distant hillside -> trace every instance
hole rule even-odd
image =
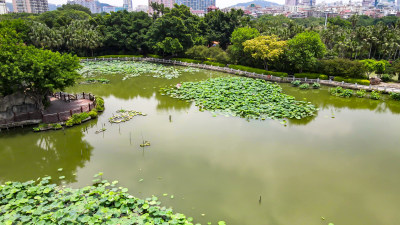
[[[247,7],[251,5],[252,4],[258,5],[259,6],[264,7],[279,6],[280,4],[273,2],[266,1],[262,0],[255,0],[253,1],[244,3],[240,3],[230,7]]]
[[[49,11],[55,10],[59,7],[61,6],[59,5],[49,3],[48,5],[49,7]],[[10,10],[8,11],[13,12],[13,4],[8,2],[6,2],[6,7]]]

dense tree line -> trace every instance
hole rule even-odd
[[[38,15],[21,13],[0,16],[0,28],[12,28],[25,44],[62,53],[72,53],[81,56],[92,56],[109,54],[157,54],[166,57],[188,57],[196,59],[256,67],[272,70],[290,72],[317,72],[332,75],[339,74],[350,77],[361,77],[372,72],[395,74],[400,55],[400,20],[396,17],[387,17],[376,19],[365,16],[354,16],[347,20],[337,17],[328,19],[326,26],[324,18],[290,19],[286,17],[265,15],[258,18],[253,18],[244,14],[243,10],[232,10],[228,12],[214,11],[200,17],[191,13],[188,7],[181,5],[170,9],[158,4],[153,3],[154,14],[150,16],[143,12],[131,12],[123,11],[92,15],[87,8],[76,5],[65,5],[55,10]],[[349,70],[333,70],[332,65],[347,65]]]

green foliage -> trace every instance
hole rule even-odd
[[[80,76],[76,71],[80,66],[78,58],[69,54],[62,54],[36,48],[32,46],[27,46],[22,44],[18,40],[2,36],[0,32],[0,61],[6,63],[0,63],[0,90],[1,94],[5,95],[17,92],[23,92],[30,96],[43,108],[43,99],[45,95],[58,89],[62,90],[67,87],[73,85]]]
[[[383,74],[386,70],[386,69],[389,65],[388,61],[384,60],[379,60],[381,61],[377,61],[375,65],[375,70],[376,74]]]
[[[182,214],[174,214],[172,210],[161,207],[157,197],[143,199],[139,199],[130,195],[127,188],[119,188],[115,186],[116,182],[111,183],[106,180],[99,179],[98,184],[77,189],[58,187],[54,184],[50,184],[51,177],[45,177],[36,181],[18,182],[8,182],[0,186],[0,210],[1,214],[0,219],[0,224],[111,224],[161,224],[192,225],[191,219],[187,218]],[[63,179],[66,177],[61,175],[59,179]]]
[[[270,83],[260,79],[255,79],[238,77],[232,78],[219,78],[198,82],[183,82],[181,88],[171,88],[163,89],[167,95],[176,98],[187,100],[193,100],[199,106],[201,110],[205,109],[219,113],[226,113],[237,116],[257,119],[267,117],[273,119],[294,118],[299,119],[310,116],[313,116],[317,109],[312,105],[306,102],[300,101],[296,101],[294,97],[283,94],[279,85]]]
[[[110,83],[110,80],[103,78],[88,78],[90,79],[85,79],[85,83],[99,83],[106,84]]]
[[[170,60],[174,60],[183,62],[190,63],[201,64],[202,62],[201,60],[197,60],[184,58],[173,58]]]
[[[292,85],[296,87],[300,86],[301,85],[301,81],[299,80],[295,80],[291,82]]]
[[[354,84],[356,83],[360,85],[370,85],[370,81],[369,80],[361,79],[350,79],[352,78],[347,79],[342,77],[336,76],[335,78],[334,76],[334,81],[340,82],[344,81],[346,83],[354,83]]]
[[[348,89],[344,89],[341,87],[338,87],[330,89],[331,96],[332,95],[339,97],[348,98],[352,97],[354,93],[353,94],[353,90]]]
[[[396,93],[392,92],[390,94],[390,98],[394,100],[400,101],[400,93]]]
[[[392,76],[388,74],[384,74],[381,76],[381,80],[384,82],[389,82],[390,81]]]
[[[102,97],[96,96],[94,103],[95,104],[95,108],[97,112],[101,112],[104,111],[105,107],[104,109],[104,99]]]
[[[77,125],[81,124],[84,120],[90,117],[89,113],[83,112],[84,113],[74,114],[72,115],[70,119],[66,121],[66,125],[69,126]]]
[[[309,89],[310,85],[307,83],[303,83],[305,84],[302,84],[298,87],[301,89]]]
[[[203,64],[215,66],[224,67],[227,65],[225,64],[216,62],[204,61],[201,63]]]
[[[312,87],[315,89],[319,89],[321,86],[319,83],[315,82],[312,84]]]
[[[380,92],[376,91],[372,91],[370,95],[370,98],[374,100],[378,100],[382,97],[381,96]]]
[[[362,90],[364,89],[356,91],[356,95],[358,98],[362,98],[366,96],[366,90]]]
[[[185,53],[187,56],[197,60],[203,60],[216,61],[222,63],[226,63],[229,61],[229,57],[227,53],[220,48],[218,47],[211,47],[209,48],[205,46],[196,45],[189,49]]]
[[[50,28],[58,28],[65,27],[71,24],[72,22],[76,22],[80,20],[88,20],[91,18],[90,14],[80,10],[68,9],[70,10],[59,10],[49,11],[42,13],[37,16],[36,21],[37,21],[44,24]]]
[[[347,78],[365,78],[366,69],[365,68],[363,64],[359,61],[353,61],[348,59],[338,58],[337,59],[323,60],[322,59],[319,63],[320,68],[324,74],[326,74],[330,76],[339,76]]]
[[[248,40],[254,39],[260,35],[259,31],[257,29],[248,27],[239,27],[241,28],[236,28],[233,32],[230,39],[232,44],[229,48],[229,52],[230,58],[232,58],[233,59],[235,63],[242,62],[243,58],[250,57],[244,51],[243,43]]]
[[[288,41],[288,47],[287,56],[288,58],[300,73],[304,70],[310,69],[314,67],[318,59],[323,57],[326,51],[326,48],[324,44],[321,40],[319,33],[307,31],[296,35],[296,36]]]
[[[113,115],[113,116],[109,118],[109,122],[112,123],[119,123],[128,121],[132,119],[136,116],[146,116],[147,114],[140,112],[132,110],[126,110],[122,109],[116,111],[116,115]]]
[[[240,27],[244,21],[242,20],[244,13],[242,10],[237,10],[233,9],[226,13],[225,13],[220,10],[210,12],[205,15],[204,20],[204,35],[209,44],[213,41],[219,42],[221,47],[225,50],[230,42],[231,37],[233,32],[234,32],[235,28]]]
[[[236,70],[240,70],[260,74],[271,75],[279,77],[287,77],[288,75],[288,74],[283,72],[279,72],[267,71],[263,69],[255,68],[239,65],[229,65],[229,68],[236,69]]]
[[[152,54],[148,54],[145,56],[153,58],[158,58],[159,59],[163,57],[158,55]]]
[[[96,17],[95,19],[101,31],[104,35],[104,45],[107,52],[117,52],[115,51],[124,52],[147,52],[149,49],[147,42],[148,40],[147,33],[152,23],[151,18],[144,12],[130,12],[123,10],[124,11],[113,12],[109,15]]]
[[[97,118],[98,117],[98,113],[97,113],[96,109],[91,110],[88,114],[90,118],[91,117],[93,119]]]
[[[58,11],[71,10],[81,11],[87,13],[89,15],[91,15],[91,13],[90,9],[81,5],[77,4],[63,4],[62,6],[57,8]]]
[[[174,55],[175,55],[183,51],[183,47],[179,40],[179,39],[176,38],[166,37],[163,41],[159,42],[156,43],[157,49],[163,51],[161,52],[168,53]]]
[[[318,79],[317,78],[323,79],[321,78],[327,78],[322,80],[327,80],[328,77],[326,75],[317,73],[296,73],[295,72],[294,77],[299,78]]]

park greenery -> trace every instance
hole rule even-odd
[[[0,16],[0,31],[13,30],[21,41],[25,45],[63,53],[71,53],[83,57],[103,55],[145,55],[159,57],[189,58],[206,62],[210,65],[222,66],[226,64],[234,64],[273,72],[296,73],[316,73],[327,76],[339,76],[345,79],[365,79],[374,73],[388,81],[400,73],[400,22],[398,18],[390,16],[374,19],[367,16],[353,16],[349,19],[329,18],[326,27],[323,18],[289,19],[283,16],[266,15],[255,18],[247,15],[241,10],[232,10],[227,12],[217,11],[209,12],[203,17],[192,14],[187,6],[177,5],[171,9],[155,3],[150,5],[155,11],[150,17],[147,13],[122,11],[92,15],[86,7],[66,5],[56,10],[40,14],[17,13]]]
[[[187,218],[184,214],[175,213],[171,210],[161,206],[161,203],[156,196],[146,199],[140,199],[130,195],[127,188],[117,187],[117,181],[109,182],[101,178],[102,173],[95,175],[95,184],[78,189],[66,188],[60,187],[55,184],[50,184],[51,177],[45,177],[36,181],[18,182],[7,182],[3,185],[0,185],[0,223],[8,225],[15,224],[177,224],[175,225],[184,224],[191,225],[192,218]],[[57,179],[62,180],[66,176],[61,176]],[[61,167],[58,172],[63,172]]]
[[[282,89],[279,85],[259,79],[255,79],[238,77],[232,78],[221,78],[209,79],[205,81],[195,82],[183,82],[180,87],[162,89],[162,92],[171,97],[195,102],[199,106],[200,110],[208,110],[217,113],[255,119],[299,119],[315,115],[317,109],[310,103],[302,101],[296,101],[294,97],[282,93]]]
[[[128,110],[120,109],[121,110],[117,110],[115,116],[113,113],[113,116],[109,118],[109,122],[112,123],[122,123],[128,121],[132,119],[136,116],[146,116],[147,114],[140,112],[132,110]]]

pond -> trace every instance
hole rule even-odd
[[[400,219],[399,209],[400,171],[400,103],[389,100],[380,101],[353,98],[347,99],[331,96],[326,88],[303,91],[288,84],[281,84],[286,94],[293,95],[299,100],[305,99],[320,108],[317,116],[301,120],[291,120],[285,125],[276,120],[250,120],[234,117],[216,116],[209,111],[200,112],[193,103],[171,98],[160,94],[159,89],[179,82],[202,80],[212,77],[229,76],[225,74],[202,70],[198,72],[185,72],[178,78],[168,79],[140,76],[122,80],[123,76],[116,74],[98,77],[109,79],[109,84],[78,85],[66,91],[71,92],[90,92],[105,98],[106,109],[98,119],[68,129],[49,132],[33,133],[31,128],[0,131],[0,182],[11,180],[23,181],[51,175],[56,183],[74,187],[81,187],[92,183],[93,175],[101,171],[107,180],[118,180],[122,186],[129,188],[129,192],[138,197],[158,196],[164,205],[194,218],[196,222],[204,224],[221,220],[233,225],[254,224],[278,225],[299,224],[361,224],[365,225],[388,224],[397,224]],[[112,124],[107,120],[121,109],[144,112],[148,116],[137,116],[124,123]],[[141,148],[142,141],[149,141],[151,146]],[[95,133],[104,127],[106,132]],[[65,180],[58,180],[58,176],[65,176]]]

